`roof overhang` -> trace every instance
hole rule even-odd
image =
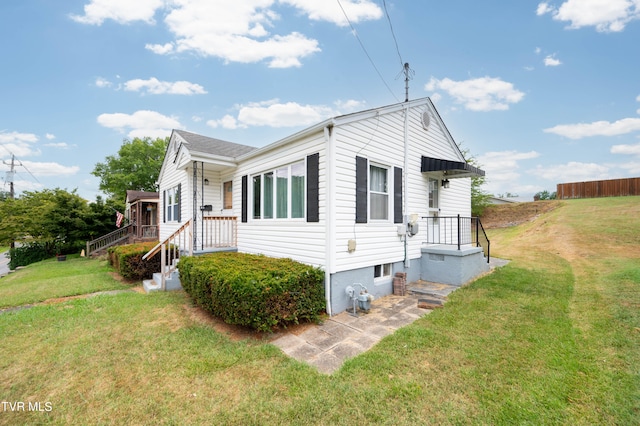
[[[422,156],[421,163],[421,172],[425,173],[432,172],[442,172],[442,174],[448,178],[479,177],[486,176],[484,171],[465,162],[455,161]]]

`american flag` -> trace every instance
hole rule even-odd
[[[124,218],[124,215],[118,211],[116,211],[116,226],[119,228],[121,225]]]

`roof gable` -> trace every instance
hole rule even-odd
[[[183,142],[191,153],[200,153],[232,158],[234,158],[247,153],[256,149],[255,147],[235,143],[209,137],[181,130],[174,130],[174,132],[182,138]]]

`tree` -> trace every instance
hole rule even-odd
[[[108,197],[123,200],[125,199],[127,190],[149,191],[156,191],[156,185],[169,138],[158,138],[154,140],[148,137],[141,139],[136,137],[132,141],[125,139],[117,155],[107,156],[105,162],[96,164],[92,174],[101,179],[99,187]]]
[[[471,210],[472,216],[481,216],[484,210],[490,203],[491,194],[488,193],[482,190],[482,186],[486,183],[486,176],[475,176],[471,178]],[[461,144],[459,147],[464,157],[469,164],[475,167],[481,167],[474,156],[470,154],[469,149],[462,149]]]
[[[539,192],[534,195],[534,200],[551,200],[556,199],[556,192],[549,193],[549,191],[545,190]]]

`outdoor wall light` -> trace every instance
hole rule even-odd
[[[204,181],[204,185],[207,186],[209,185],[209,180],[205,178]]]
[[[449,188],[450,186],[450,181],[447,179],[443,179],[445,180],[442,180],[441,184],[443,188]]]

